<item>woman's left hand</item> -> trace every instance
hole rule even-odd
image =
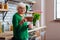
[[[33,28],[33,26],[34,25],[30,24],[29,23],[28,28]]]
[[[19,24],[21,25],[28,20],[25,18],[22,20],[21,20]]]

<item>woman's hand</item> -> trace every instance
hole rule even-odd
[[[28,28],[32,29],[34,27],[32,26],[34,25],[30,24],[29,23]]]
[[[27,20],[26,18],[23,19],[25,23]]]
[[[25,18],[21,21],[20,22],[19,24],[21,25],[28,20]]]

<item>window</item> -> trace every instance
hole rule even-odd
[[[54,0],[54,17],[55,21],[56,19],[60,19],[60,0]]]

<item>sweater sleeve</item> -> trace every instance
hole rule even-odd
[[[15,16],[13,16],[13,21],[12,19],[13,27],[13,31],[16,32],[18,31],[18,26],[19,26],[17,17]]]
[[[13,23],[14,29],[16,32],[20,32],[25,31],[28,27],[27,26],[27,22],[25,22],[21,25],[19,24],[20,20],[18,23],[18,20],[16,16],[14,16],[13,19]],[[20,19],[21,21],[21,18]]]
[[[22,32],[26,30],[27,30],[28,27],[27,22],[24,22],[21,26],[20,24],[21,28],[20,26],[18,30],[19,30],[19,33],[21,31]]]

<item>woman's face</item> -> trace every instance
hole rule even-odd
[[[26,11],[26,7],[18,7],[18,13],[20,14],[24,14]]]

